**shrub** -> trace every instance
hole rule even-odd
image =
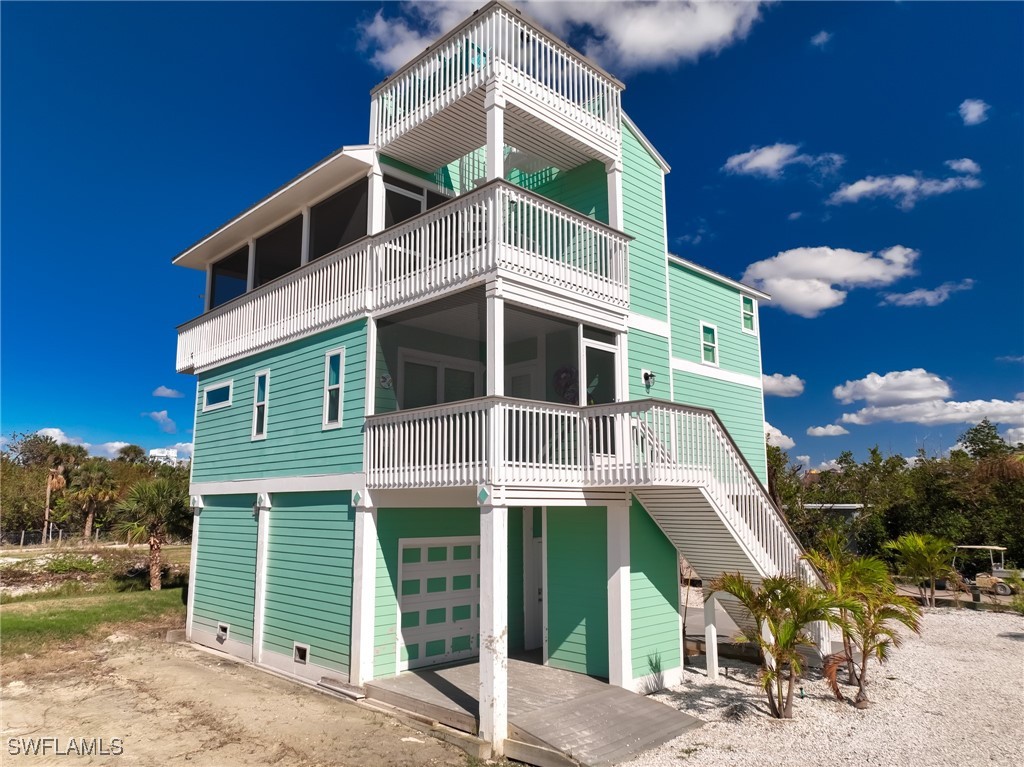
[[[93,573],[99,570],[99,565],[94,561],[92,557],[78,554],[62,554],[53,557],[46,562],[45,566],[45,570],[52,574],[63,574],[76,572],[83,573]]]

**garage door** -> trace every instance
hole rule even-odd
[[[403,539],[399,541],[399,591],[400,633],[398,647],[398,666],[401,670],[439,664],[477,656],[479,644],[479,536],[451,538]]]

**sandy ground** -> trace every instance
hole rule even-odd
[[[924,612],[922,636],[911,635],[884,666],[872,665],[869,692],[873,705],[865,711],[835,700],[820,677],[803,680],[805,698],[795,700],[795,720],[771,720],[753,665],[723,659],[730,676],[709,683],[701,657],[691,659],[682,684],[654,697],[703,720],[705,725],[637,758],[629,767],[663,767],[693,764],[714,767],[786,767],[804,765],[903,767],[954,767],[958,765],[988,765],[992,767],[1021,767],[1024,757],[1024,616],[939,608]],[[856,690],[845,686],[844,690],[851,698]]]
[[[235,767],[276,764],[299,767],[347,765],[467,765],[465,753],[380,714],[240,664],[221,659],[191,647],[119,634],[75,651],[62,671],[25,673],[31,660],[8,667],[2,690],[0,761],[5,767],[27,764],[127,765],[193,765],[197,767]],[[101,737],[107,749],[114,738],[120,738],[124,754],[107,756],[40,756],[13,755],[11,739],[19,746],[22,738],[58,737],[61,750],[67,752],[71,738],[90,741]]]

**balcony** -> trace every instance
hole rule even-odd
[[[566,170],[590,159],[609,160],[618,157],[621,140],[621,83],[550,34],[523,19],[518,11],[498,1],[480,10],[378,86],[373,93],[370,140],[387,153],[417,167],[431,169],[443,166],[483,146],[485,133],[484,90],[489,80],[498,84],[507,100],[505,142],[521,151],[549,157],[554,165]]]
[[[368,489],[385,490],[489,486],[551,488],[623,488],[642,496],[643,489],[700,488],[708,500],[696,495],[698,504],[710,508],[761,573],[788,572],[813,579],[817,576],[800,559],[801,549],[796,538],[713,411],[655,400],[644,400],[580,407],[501,397],[485,397],[437,406],[369,416],[366,422],[365,467]],[[673,504],[663,525],[671,537],[672,518],[681,513],[679,504]]]
[[[374,312],[387,311],[430,299],[500,275],[541,297],[557,292],[575,301],[625,314],[628,306],[628,237],[621,232],[499,179],[378,234],[365,238],[307,264],[179,327],[177,370],[182,373],[205,368]]]

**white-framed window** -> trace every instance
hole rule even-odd
[[[323,403],[323,429],[338,428],[342,426],[343,406],[343,389],[345,348],[328,351],[325,355],[325,365]]]
[[[254,379],[254,388],[252,434],[252,440],[266,439],[268,410],[269,388],[270,370],[256,372]]]
[[[715,366],[719,366],[719,352],[718,347],[717,326],[702,322],[700,325],[700,359],[703,364]]]
[[[229,407],[232,403],[233,380],[229,380],[205,386],[203,390],[202,408],[204,412]]]
[[[741,328],[744,333],[755,335],[757,334],[757,314],[756,310],[757,306],[755,299],[749,296],[741,295]]]

